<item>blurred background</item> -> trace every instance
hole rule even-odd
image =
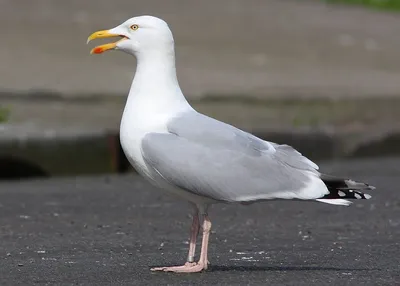
[[[33,176],[57,176],[124,172],[131,170],[120,149],[118,133],[121,114],[135,70],[135,59],[122,53],[112,52],[96,56],[89,55],[90,49],[101,41],[86,46],[86,39],[94,31],[111,28],[131,17],[148,14],[159,17],[168,22],[175,38],[178,78],[184,93],[196,109],[224,121],[235,125],[268,140],[290,144],[312,159],[321,160],[398,154],[400,139],[398,128],[400,121],[400,9],[399,1],[363,1],[359,0],[335,1],[311,0],[210,0],[196,1],[126,0],[110,1],[0,0],[1,45],[0,52],[0,179],[21,179]]]

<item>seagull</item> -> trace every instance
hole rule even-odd
[[[208,244],[211,226],[208,210],[210,205],[220,203],[232,203],[249,204],[262,201],[275,200],[315,201],[329,204],[346,206],[352,203],[347,199],[370,199],[370,195],[363,192],[376,188],[364,183],[320,173],[317,165],[290,146],[263,140],[247,132],[198,112],[188,103],[178,83],[175,61],[175,47],[173,35],[167,23],[163,19],[146,15],[131,18],[111,29],[98,31],[90,35],[87,42],[97,39],[113,37],[120,37],[118,41],[98,46],[91,50],[91,54],[98,54],[112,50],[122,51],[136,58],[136,70],[125,105],[120,125],[120,142],[125,155],[136,171],[154,185],[189,202],[194,208],[190,237],[189,250],[186,263],[180,266],[156,267],[150,270],[157,271],[193,273],[208,269]],[[202,225],[202,244],[199,260],[195,263],[195,254],[196,240],[200,231]]]

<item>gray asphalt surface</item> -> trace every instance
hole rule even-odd
[[[357,201],[352,207],[341,207],[309,202],[272,202],[256,204],[249,206],[227,205],[216,205],[209,211],[213,222],[213,232],[211,236],[210,257],[211,266],[209,271],[199,274],[179,274],[151,273],[149,267],[183,263],[186,257],[190,209],[187,204],[156,190],[136,175],[101,177],[67,178],[18,182],[4,182],[0,184],[0,285],[9,285],[240,285],[400,285],[399,259],[400,255],[400,158],[389,158],[321,164],[322,171],[349,175],[355,179],[364,180],[376,186],[372,200]]]

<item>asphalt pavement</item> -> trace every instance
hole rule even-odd
[[[371,200],[356,201],[351,207],[341,207],[311,202],[277,201],[254,204],[249,206],[233,205],[214,205],[210,211],[213,227],[210,244],[210,270],[199,274],[150,273],[149,267],[183,263],[187,253],[187,241],[190,222],[188,204],[155,189],[136,175],[66,178],[0,183],[0,285],[400,285],[399,259],[400,255],[400,158],[374,159],[355,161],[340,161],[322,164],[320,170],[338,175],[347,175],[358,180],[363,180],[377,187]]]

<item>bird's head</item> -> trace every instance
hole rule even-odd
[[[98,31],[90,35],[87,41],[88,43],[95,39],[114,37],[121,37],[121,39],[115,42],[98,46],[91,50],[91,54],[99,54],[109,50],[120,50],[132,55],[136,56],[141,53],[152,50],[169,49],[173,49],[174,41],[172,34],[166,22],[156,17],[150,16],[140,16],[129,19],[117,27],[107,30]]]

